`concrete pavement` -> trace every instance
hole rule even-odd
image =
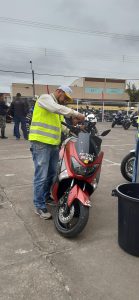
[[[138,278],[139,270],[139,258],[130,255],[125,252],[118,246],[117,239],[117,198],[111,197],[111,190],[121,183],[125,182],[120,173],[120,164],[121,160],[128,151],[133,148],[135,141],[135,129],[130,129],[127,131],[121,128],[114,128],[110,134],[104,138],[103,145],[103,149],[105,153],[101,177],[99,185],[92,198],[93,205],[90,211],[90,219],[83,233],[77,238],[73,240],[68,240],[63,238],[56,232],[52,220],[48,221],[44,221],[34,214],[32,200],[32,187],[33,165],[29,149],[29,143],[23,140],[17,141],[12,136],[12,125],[7,124],[7,130],[8,140],[0,140],[0,300],[15,299],[35,300],[40,299],[88,299],[99,300],[103,299],[108,300],[137,300],[139,292]],[[98,125],[99,129],[111,127],[109,123]]]

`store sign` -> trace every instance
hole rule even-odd
[[[89,87],[85,88],[85,93],[92,94],[101,94],[103,92],[103,88],[94,88]]]
[[[108,88],[104,89],[102,88],[98,88],[86,87],[85,89],[85,93],[88,94],[102,94],[102,92],[106,94],[113,94],[120,95],[124,94],[124,89],[112,88]]]
[[[119,94],[120,95],[124,93],[124,89],[112,88],[108,88],[110,89],[106,89],[106,94]]]

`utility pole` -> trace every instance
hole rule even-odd
[[[102,93],[102,122],[104,122],[104,112],[105,110],[104,99],[106,91],[106,77],[104,80],[104,85]]]
[[[35,99],[35,90],[34,77],[34,71],[32,67],[32,61],[30,60],[31,67],[32,75],[32,80],[33,94],[33,99]]]

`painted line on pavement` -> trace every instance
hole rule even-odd
[[[0,160],[11,160],[24,159],[30,158],[33,156],[30,155],[28,156],[22,156],[12,157],[8,156],[6,157],[0,158]]]
[[[118,163],[117,163],[107,159],[104,159],[104,161],[108,162],[113,165],[118,165],[118,166],[122,164]]]
[[[109,146],[109,147],[111,146],[114,147],[112,146],[116,147],[114,146],[119,147],[118,143],[117,145],[111,144],[103,144],[103,146]],[[120,144],[120,146],[132,146],[134,149],[134,145],[132,144]]]
[[[5,174],[6,177],[10,177],[15,176],[15,174]]]

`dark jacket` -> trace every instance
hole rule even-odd
[[[10,112],[13,117],[26,117],[27,114],[29,110],[29,106],[27,100],[22,98],[18,98],[16,99],[11,103]]]
[[[0,103],[0,115],[5,116],[7,114],[8,106],[6,105],[4,100],[1,100]]]

